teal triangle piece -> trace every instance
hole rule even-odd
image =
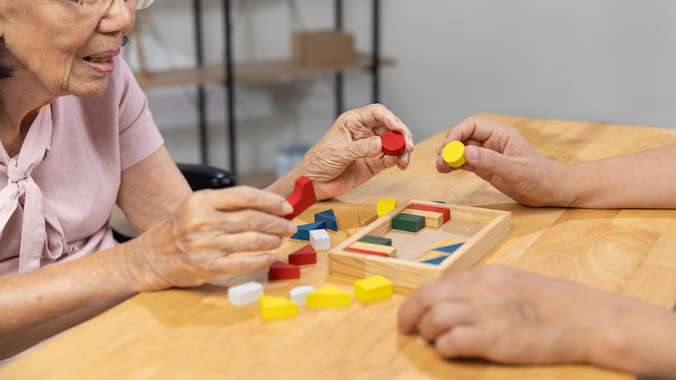
[[[451,254],[455,252],[458,248],[464,244],[465,243],[459,243],[453,245],[435,248],[432,250],[437,251],[445,252]]]
[[[445,255],[447,256],[443,256],[436,258],[424,261],[420,262],[422,263],[425,263],[439,265],[445,259],[451,255]]]

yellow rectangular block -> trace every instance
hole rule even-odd
[[[298,312],[298,308],[297,304],[289,300],[282,298],[266,295],[259,295],[259,303],[262,317],[267,320],[296,316]]]
[[[375,252],[384,253],[388,255],[389,257],[396,258],[396,247],[370,243],[357,241],[349,246],[352,248],[364,250]]]
[[[384,206],[382,207],[378,207],[377,210],[377,216],[380,217],[381,217],[392,211],[396,207],[388,207]]]
[[[331,285],[328,285],[307,294],[306,299],[306,306],[311,307],[321,307],[344,306],[351,306],[351,293]]]
[[[444,217],[443,213],[411,209],[406,209],[401,212],[403,214],[407,214],[421,216],[425,217],[425,227],[431,227],[436,228],[440,227],[443,223]]]
[[[397,200],[395,199],[379,199],[377,206],[378,207],[389,207],[393,208],[396,207],[397,203]]]
[[[393,295],[393,286],[391,282],[382,276],[375,276],[360,280],[354,281],[353,285],[354,289],[354,293],[356,297],[365,302],[369,302],[389,297]]]

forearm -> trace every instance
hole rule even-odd
[[[562,205],[571,207],[594,208],[676,208],[676,148],[675,144],[633,154],[569,165]]]
[[[676,363],[673,359],[673,354],[676,350],[676,314],[642,302],[632,300],[633,305],[629,305],[625,308],[617,311],[613,318],[602,328],[598,339],[593,339],[589,347],[590,357],[590,362],[594,364],[638,374],[653,379],[676,379]]]
[[[302,175],[302,169],[300,166],[288,172],[264,190],[266,191],[274,193],[286,198],[290,196],[293,191],[295,184],[296,180]]]
[[[117,247],[90,255],[74,261],[46,268],[30,273],[0,278],[0,346],[0,360],[10,357],[40,342],[80,323],[106,310],[141,291],[125,251],[128,245],[122,245]]]

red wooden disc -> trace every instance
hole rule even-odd
[[[403,153],[405,146],[405,137],[401,133],[393,131],[389,131],[382,136],[382,147],[383,151],[386,155],[393,156],[397,156]]]

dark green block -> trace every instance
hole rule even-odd
[[[392,246],[392,240],[388,238],[379,237],[375,236],[367,235],[362,238],[358,240],[361,242],[365,242],[368,243],[384,245],[388,246]]]
[[[406,214],[400,214],[392,219],[392,228],[395,229],[408,231],[412,232],[416,232],[423,228],[425,224],[425,220],[423,216],[419,216]]]

